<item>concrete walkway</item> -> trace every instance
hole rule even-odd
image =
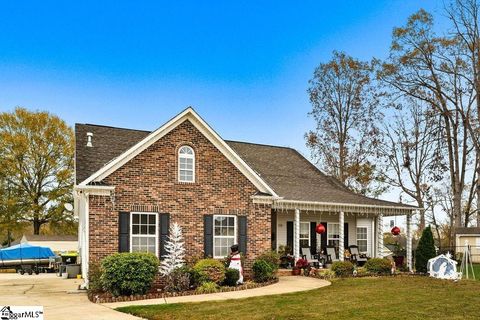
[[[180,303],[196,302],[220,300],[237,299],[260,296],[282,294],[303,291],[311,290],[327,286],[331,284],[329,281],[308,277],[298,276],[288,276],[286,277],[281,277],[278,283],[259,288],[246,290],[227,292],[208,294],[186,296],[161,299],[152,299],[135,301],[108,303],[102,305],[113,309],[119,307],[139,305],[146,305]]]
[[[44,318],[48,320],[80,320],[84,319],[107,320],[128,320],[141,319],[130,315],[121,313],[101,305],[90,302],[87,297],[86,292],[77,290],[78,286],[82,280],[70,279],[62,279],[53,274],[28,275],[10,274],[0,273],[0,305],[23,306],[44,306]]]

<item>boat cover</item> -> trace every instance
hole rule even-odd
[[[27,243],[22,243],[17,245],[2,249],[0,249],[0,261],[5,260],[11,260],[34,259],[47,259],[56,255],[54,253],[50,248],[46,247],[37,246],[31,245]]]

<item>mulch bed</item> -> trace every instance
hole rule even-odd
[[[89,300],[95,303],[107,303],[118,302],[133,301],[151,299],[165,298],[186,296],[203,294],[204,293],[199,293],[194,290],[188,290],[190,291],[176,292],[151,292],[144,295],[140,295],[122,296],[115,297],[109,293],[97,292],[88,292],[88,296]],[[278,282],[278,278],[264,283],[258,283],[250,282],[234,287],[220,287],[217,293],[222,292],[227,292],[245,290],[258,288],[273,284]]]

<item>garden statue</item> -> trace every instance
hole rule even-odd
[[[457,273],[457,261],[451,259],[451,255],[448,253],[445,255],[442,254],[429,260],[427,266],[428,272],[430,276],[436,278],[440,279],[444,279],[457,280],[461,278],[461,273]]]
[[[243,282],[243,270],[241,262],[241,256],[239,252],[239,246],[235,244],[236,245],[232,245],[230,249],[231,249],[230,260],[229,268],[235,269],[239,271],[239,278],[237,282],[237,284],[242,284]]]

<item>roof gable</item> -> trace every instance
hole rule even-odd
[[[192,108],[187,108],[182,112],[158,129],[150,133],[145,133],[145,137],[121,153],[115,158],[89,176],[78,185],[82,186],[101,181],[129,161],[160,139],[186,120],[190,121],[213,145],[251,181],[259,191],[268,193],[276,197],[276,194],[270,186],[261,179],[256,172],[246,164],[244,160],[237,155],[231,148]],[[142,137],[142,133],[137,133],[138,137]],[[93,145],[96,143],[94,136]],[[86,143],[86,137],[84,142]]]

